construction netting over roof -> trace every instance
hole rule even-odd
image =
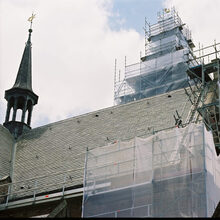
[[[191,124],[184,128],[177,128],[167,131],[159,132],[147,138],[135,138],[127,142],[117,142],[113,144],[99,148],[93,149],[87,152],[85,164],[84,191],[82,214],[83,217],[185,217],[194,216],[206,217],[212,215],[219,201],[220,195],[220,161],[216,154],[212,134],[206,130],[205,126],[202,124]]]

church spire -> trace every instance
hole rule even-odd
[[[25,47],[20,65],[17,75],[15,83],[13,87],[14,88],[19,88],[26,89],[32,91],[32,70],[31,53],[31,37],[32,29],[29,29],[29,35],[28,40]]]
[[[5,98],[8,102],[4,126],[9,129],[9,130],[13,135],[16,138],[21,135],[23,131],[31,129],[30,125],[31,123],[31,119],[33,107],[38,102],[38,96],[33,92],[32,87],[32,68],[31,51],[31,47],[32,21],[34,16],[32,13],[32,17],[27,20],[31,21],[31,26],[29,30],[29,35],[25,47],[19,68],[15,82],[11,89],[5,91]],[[18,117],[17,111],[20,109],[22,111],[20,119]],[[26,112],[28,115],[26,119]],[[13,110],[11,113],[11,108]],[[11,115],[13,117],[10,117],[10,113]]]

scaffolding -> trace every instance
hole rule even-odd
[[[187,71],[187,73],[190,78],[188,85],[190,89],[188,93],[185,88],[185,91],[189,98],[192,104],[192,108],[188,118],[187,123],[201,119],[202,119],[206,126],[208,130],[211,130],[212,132],[217,154],[219,155],[220,151],[220,123],[219,119],[220,107],[220,71],[220,61],[219,57],[220,47],[220,43],[213,42],[215,43],[209,46],[200,48],[196,51],[194,51],[195,56],[193,58],[194,61],[198,63],[198,65],[190,68]],[[190,85],[190,80],[194,80],[194,86]]]
[[[220,154],[220,124],[219,120],[220,94],[220,61],[219,57],[220,43],[215,42],[212,46],[202,47],[195,51],[192,50],[193,45],[190,31],[184,26],[175,9],[163,11],[162,15],[158,13],[158,23],[153,25],[148,24],[149,30],[145,27],[146,41],[145,56],[141,58],[140,63],[125,66],[125,79],[117,81],[115,75],[115,100],[116,104],[126,103],[131,101],[164,93],[180,88],[184,88],[192,106],[186,121],[182,123],[180,114],[176,112],[174,128],[154,134],[146,139],[137,137],[126,142],[119,141],[113,144],[87,151],[84,173],[84,178],[78,173],[82,173],[82,168],[51,174],[23,181],[4,184],[0,186],[0,210],[23,204],[27,201],[34,202],[64,197],[70,193],[78,196],[84,189],[82,217],[167,217],[212,216],[220,197],[220,162],[216,154]],[[194,124],[202,120],[204,124]],[[84,179],[84,188],[81,186]]]
[[[121,104],[140,99],[164,93],[185,87],[188,79],[186,72],[188,68],[197,65],[197,64],[193,58],[193,53],[192,49],[194,45],[192,42],[191,33],[182,22],[174,7],[170,10],[163,11],[162,15],[158,14],[158,22],[152,25],[148,24],[148,29],[146,24],[145,26],[145,56],[141,58],[139,63],[129,65],[125,64],[125,76],[123,80],[119,79],[115,75],[114,94],[115,104]],[[117,75],[116,69],[114,74]]]
[[[195,124],[192,123],[184,128],[175,128],[168,131],[163,131],[144,139],[136,137],[126,142],[120,142],[99,148],[87,151],[85,166],[84,189],[82,217],[211,217],[219,201],[220,195],[220,161],[216,154],[211,132],[207,131],[203,123]]]
[[[204,119],[207,129],[212,131],[217,153],[220,154],[220,124],[219,120],[220,86],[219,62],[220,43],[215,43],[212,45],[204,47],[199,44],[199,49],[193,51],[194,45],[192,39],[191,33],[182,21],[175,9],[175,8],[163,10],[162,14],[158,12],[158,23],[151,25],[145,21],[145,56],[141,58],[140,62],[135,64],[129,65],[125,64],[125,78],[117,81],[116,70],[115,68],[115,77],[114,96],[115,104],[121,104],[160,94],[167,93],[174,90],[183,88],[191,103],[192,107],[187,119],[183,124],[189,124],[189,123]],[[176,125],[181,122],[181,118],[174,116]]]
[[[37,204],[44,202],[48,202],[58,200],[63,197],[64,198],[69,198],[78,196],[82,196],[83,190],[83,177],[82,175],[84,167],[83,166],[73,169],[66,170],[58,172],[53,172],[32,178],[19,181],[15,181],[7,183],[0,184],[0,211],[10,208],[14,208],[22,206],[29,204]],[[84,151],[81,155],[78,155],[78,158],[82,159],[85,155]]]

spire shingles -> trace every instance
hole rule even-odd
[[[32,91],[32,71],[31,54],[31,35],[32,29],[29,29],[29,35],[28,40],[25,47],[20,65],[17,75],[15,83],[13,87],[14,88],[19,88],[26,89]]]

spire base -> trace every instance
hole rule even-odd
[[[2,125],[7,128],[14,137],[16,139],[22,134],[27,131],[31,130],[31,127],[26,124],[26,123],[15,121],[8,121],[10,122],[6,122]]]

